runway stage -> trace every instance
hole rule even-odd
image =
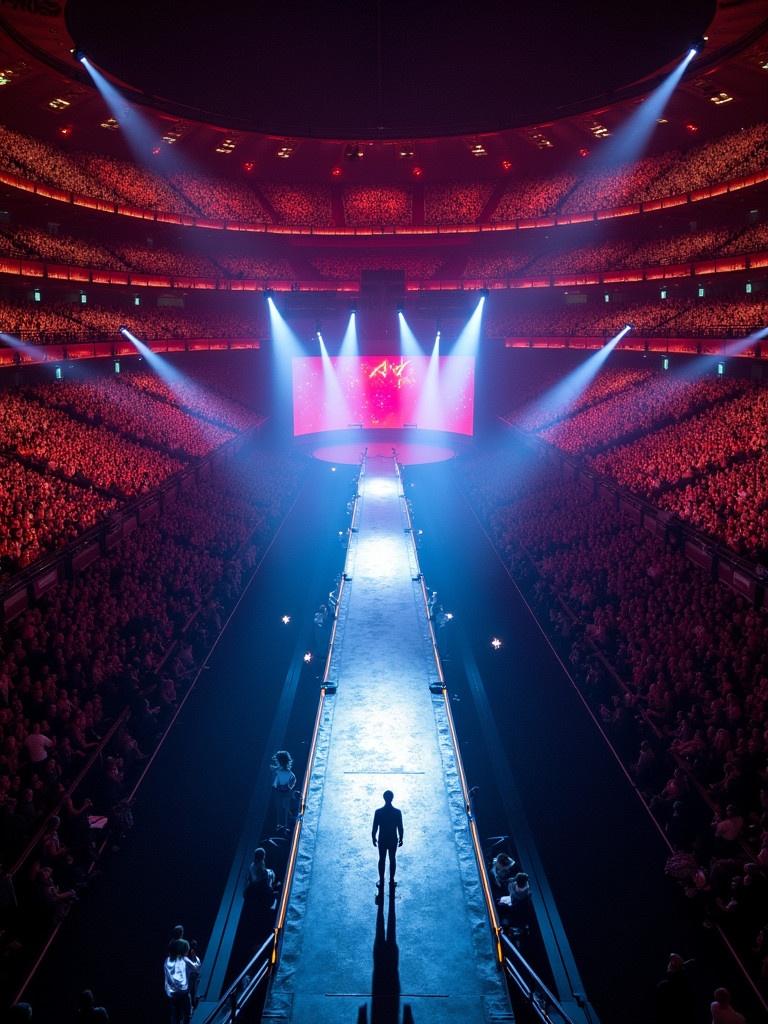
[[[310,785],[278,967],[272,979],[263,1019],[301,1024],[414,1021],[418,1024],[512,1020],[505,984],[497,965],[442,696],[431,694],[429,684],[438,678],[418,573],[418,565],[396,468],[391,458],[371,458],[361,479],[358,530],[353,536],[346,566],[352,582],[345,588],[331,667],[339,692],[327,698]],[[377,854],[371,843],[371,818],[385,788],[391,788],[404,817],[405,841],[399,855],[395,897],[376,906]]]

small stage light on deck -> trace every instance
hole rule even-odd
[[[330,469],[331,472],[336,472],[337,470],[336,466],[332,466]]]
[[[503,645],[501,639],[497,637],[493,637],[491,640],[491,645],[494,650],[498,651]]]
[[[312,653],[308,651],[303,656],[303,661],[307,664],[308,664],[312,661],[313,657]]]
[[[447,612],[446,611],[445,616],[445,617],[447,621],[452,621],[454,617],[453,613]]]
[[[291,620],[291,619],[290,615],[284,614],[281,618],[281,622],[285,625],[289,624]]]

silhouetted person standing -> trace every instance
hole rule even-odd
[[[378,887],[383,890],[385,864],[387,855],[389,853],[389,879],[391,889],[396,885],[394,878],[396,869],[396,849],[403,844],[403,823],[401,811],[392,805],[394,794],[388,790],[383,793],[384,805],[375,811],[372,828],[372,841],[374,846],[378,845],[379,855],[378,867],[379,875]]]

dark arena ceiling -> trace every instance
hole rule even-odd
[[[67,25],[76,44],[107,72],[150,96],[171,101],[203,117],[269,133],[335,138],[418,137],[498,130],[556,117],[575,104],[609,103],[616,90],[650,74],[685,53],[690,43],[705,34],[715,12],[715,0],[646,0],[628,5],[615,0],[541,0],[532,3],[466,2],[419,3],[414,0],[352,0],[203,2],[199,0],[70,0],[66,7]]]

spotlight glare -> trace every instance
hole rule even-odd
[[[497,651],[503,646],[502,640],[497,637],[493,637],[490,642],[493,649]]]
[[[309,664],[312,660],[313,656],[311,652],[307,651],[303,656],[303,660],[305,664]]]
[[[290,615],[284,614],[281,618],[281,622],[285,625],[289,624],[291,620],[291,619]]]

